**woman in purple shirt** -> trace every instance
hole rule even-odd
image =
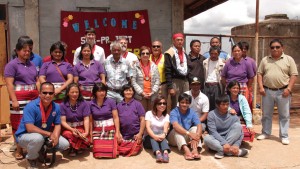
[[[79,57],[80,62],[75,65],[74,68],[74,82],[79,84],[80,86],[81,92],[85,100],[90,100],[92,95],[92,89],[94,85],[94,83],[98,83],[101,82],[105,84],[106,84],[105,77],[105,72],[103,66],[98,62],[94,60],[94,57],[92,53],[92,48],[90,44],[86,43],[81,46],[81,49]]]
[[[78,84],[72,83],[66,88],[66,96],[63,103],[60,104],[61,114],[61,124],[63,128],[62,134],[69,142],[71,147],[70,148],[69,155],[72,157],[76,156],[76,153],[81,154],[83,148],[88,148],[90,144],[89,131],[89,123],[90,109],[88,104],[83,98],[80,92]]]
[[[23,109],[27,103],[37,98],[39,93],[38,93],[36,85],[37,81],[37,71],[36,67],[33,62],[30,61],[30,56],[31,52],[30,47],[30,40],[32,39],[26,38],[21,38],[16,45],[15,51],[18,57],[12,60],[5,66],[4,75],[7,88],[10,99],[10,120],[12,127],[12,131],[14,135],[18,127],[23,116]],[[16,145],[17,150],[15,154],[15,158],[19,160],[23,158],[23,153],[21,147]],[[15,151],[15,144],[11,150],[11,151]],[[14,140],[16,143],[15,135]]]
[[[221,74],[221,79],[223,86],[227,86],[229,82],[235,80],[239,82],[241,88],[240,89],[241,94],[243,94],[249,101],[249,92],[248,88],[252,86],[253,81],[255,74],[253,70],[251,65],[247,62],[245,60],[242,56],[242,45],[238,43],[232,47],[232,50],[233,58],[229,59],[225,64],[224,68]]]
[[[143,134],[145,127],[145,111],[141,103],[133,98],[135,92],[132,86],[128,84],[127,84],[123,86],[123,88],[121,94],[124,99],[122,102],[118,103],[117,108],[119,114],[120,124],[120,129],[122,140],[122,141],[119,145],[118,149],[120,155],[128,156],[137,155],[142,149],[142,140]]]
[[[40,83],[46,82],[47,81],[53,83],[55,87],[55,95],[54,100],[57,104],[62,102],[64,97],[65,97],[65,90],[68,85],[73,82],[73,68],[71,64],[67,62],[64,61],[65,52],[65,48],[60,41],[51,45],[50,52],[51,57],[51,61],[47,62],[44,63],[41,68],[39,74],[39,79]]]
[[[106,97],[108,88],[105,84],[101,83],[96,83],[94,86],[92,91],[94,99],[90,103],[92,127],[91,126],[92,131],[93,145],[93,154],[95,158],[116,158],[118,153],[117,152],[117,147],[118,143],[116,143],[121,141],[119,126],[119,118],[115,100]]]

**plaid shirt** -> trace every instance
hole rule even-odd
[[[129,84],[128,83],[127,77],[132,77],[132,69],[129,62],[124,59],[121,57],[118,62],[115,62],[114,58],[112,56],[108,58],[107,58],[104,63],[104,67],[106,71],[107,75],[107,86],[114,89],[121,89],[125,84]]]

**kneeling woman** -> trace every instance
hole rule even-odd
[[[63,127],[63,131],[62,134],[70,143],[70,150],[69,155],[73,157],[76,156],[76,153],[80,154],[82,153],[82,149],[89,147],[90,143],[89,134],[89,122],[90,110],[87,102],[85,101],[80,93],[78,84],[74,83],[72,83],[67,87],[66,92],[66,96],[63,103],[62,102],[60,106],[61,110],[61,123]]]
[[[142,138],[145,127],[145,111],[141,103],[133,98],[134,93],[135,93],[133,88],[132,86],[127,84],[128,85],[124,85],[121,94],[124,98],[124,100],[120,102],[117,106],[118,114],[119,112],[120,125],[120,129],[122,140],[118,148],[120,156],[121,155],[126,156],[130,156],[137,155],[142,149]]]
[[[95,158],[99,158],[103,157],[108,158],[116,158],[118,154],[117,151],[118,140],[121,141],[120,139],[119,120],[118,113],[115,100],[106,97],[108,88],[105,84],[101,83],[96,83],[93,87],[92,93],[94,98],[91,102],[90,107],[91,111],[92,131],[91,130],[93,141],[93,154]]]

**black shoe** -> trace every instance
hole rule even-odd
[[[239,151],[238,157],[245,157],[248,153],[249,151],[247,149],[243,148],[242,147]]]
[[[37,164],[36,158],[35,160],[29,160],[28,158],[28,165],[27,169],[38,169]]]

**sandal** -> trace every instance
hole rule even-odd
[[[188,154],[190,155],[184,155],[185,160],[194,160],[194,158],[192,154]]]
[[[16,160],[22,160],[24,157],[22,152],[16,152],[15,155]]]
[[[164,153],[163,156],[163,161],[161,162],[168,163],[169,163],[169,158],[168,153]]]
[[[156,153],[156,162],[163,162],[163,157],[161,153],[159,152],[160,153]]]
[[[200,160],[201,158],[200,154],[193,154],[193,158],[196,160]]]
[[[70,148],[69,155],[71,157],[75,157],[76,155],[76,153],[74,149],[72,148]]]

